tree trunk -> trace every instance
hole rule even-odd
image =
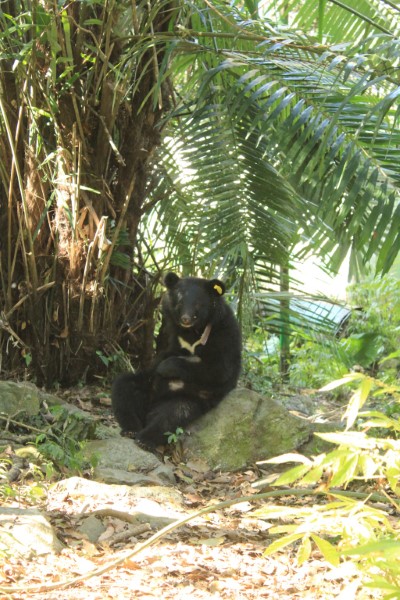
[[[159,124],[169,95],[169,86],[162,83],[158,100],[154,101],[155,84],[159,80],[165,50],[163,46],[142,46],[140,37],[167,30],[174,13],[171,4],[153,1],[128,8],[121,2],[89,5],[76,1],[65,3],[61,11],[49,0],[40,4],[22,1],[9,4],[10,26],[20,13],[27,12],[35,25],[22,35],[18,29],[9,34],[9,50],[18,66],[3,61],[0,76],[1,113],[0,148],[2,186],[0,192],[0,297],[4,310],[0,319],[1,370],[20,373],[29,366],[39,384],[70,384],[104,374],[105,357],[117,357],[121,349],[131,354],[137,363],[146,363],[151,359],[155,300],[154,287],[140,260],[133,260],[137,244],[137,233],[145,200],[152,157],[161,140]],[[18,60],[20,47],[25,49],[24,62]]]
[[[290,303],[289,298],[287,295],[289,291],[289,270],[287,266],[281,266],[280,287],[280,292],[286,296],[282,296],[280,303],[280,353],[280,373],[282,382],[289,383],[290,353]]]

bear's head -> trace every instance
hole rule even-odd
[[[167,289],[163,304],[165,310],[173,320],[175,325],[185,329],[193,329],[200,332],[208,325],[214,323],[221,313],[221,307],[224,303],[222,297],[225,291],[225,287],[224,283],[217,279],[208,280],[201,278],[189,277],[181,278],[174,273],[168,273],[164,280],[165,285]]]

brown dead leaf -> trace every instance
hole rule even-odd
[[[202,497],[199,495],[195,493],[186,493],[184,496],[186,503],[192,505],[197,505],[202,503],[203,501]]]
[[[209,466],[205,461],[198,459],[199,460],[194,460],[186,462],[186,467],[190,469],[199,473],[206,473],[210,471],[210,467]]]
[[[112,403],[111,398],[111,397],[104,396],[99,398],[98,401],[100,405],[110,407]]]
[[[213,547],[217,547],[223,545],[226,539],[226,538],[222,536],[221,537],[217,537],[204,539],[196,539],[193,543],[195,544]]]

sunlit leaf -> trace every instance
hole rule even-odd
[[[303,537],[303,534],[295,533],[281,538],[272,542],[265,550],[263,553],[263,556],[268,556],[286,547],[287,546],[292,544]]]
[[[338,550],[329,542],[325,539],[315,534],[312,534],[311,537],[316,544],[324,558],[328,562],[334,566],[338,566],[340,562],[340,556]]]
[[[398,557],[400,550],[400,540],[392,539],[380,539],[380,540],[368,543],[351,549],[346,550],[342,551],[345,556],[361,556],[373,554],[384,555],[388,557]]]
[[[322,387],[319,391],[330,391],[334,389],[343,385],[347,385],[352,382],[362,379],[364,377],[363,374],[359,373],[351,373],[338,380],[336,380]]]
[[[345,483],[349,482],[353,477],[356,471],[358,463],[358,455],[349,453],[348,457],[335,465],[336,467],[331,480],[330,483],[332,487],[339,487]]]
[[[298,462],[304,464],[311,465],[312,461],[307,457],[300,454],[294,453],[285,453],[287,454],[280,455],[258,463],[259,464],[283,464],[293,462]]]
[[[300,545],[297,551],[296,560],[297,558],[297,564],[300,566],[310,558],[311,552],[311,543],[310,538],[308,535],[304,536]]]
[[[360,410],[367,400],[372,387],[372,380],[366,377],[361,380],[361,384],[357,389],[352,395],[349,401],[344,417],[346,420],[346,429],[350,429],[352,427],[356,420]]]
[[[340,433],[314,433],[319,437],[327,441],[332,443],[354,448],[365,449],[374,449],[376,446],[376,441],[372,438],[368,438],[364,433],[354,432],[344,432]]]
[[[305,475],[310,469],[310,465],[300,465],[293,468],[280,475],[278,479],[271,484],[275,487],[278,486],[287,485],[293,483]]]

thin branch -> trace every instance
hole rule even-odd
[[[2,329],[8,332],[16,341],[18,343],[24,348],[28,348],[28,346],[18,335],[11,327],[5,318],[4,312],[0,317],[0,329]]]
[[[6,421],[7,425],[7,429],[10,423],[17,426],[28,430],[37,433],[41,434],[43,433],[43,429],[39,429],[22,422],[14,420],[14,419],[8,416],[3,416],[4,413],[0,413],[0,420]],[[15,415],[19,414],[20,411]]]
[[[24,296],[6,313],[5,314],[5,318],[8,319],[16,309],[18,309],[26,300],[32,296],[33,292],[30,292]],[[43,285],[39,287],[35,290],[35,294],[46,290],[54,286],[55,282],[54,281]]]

